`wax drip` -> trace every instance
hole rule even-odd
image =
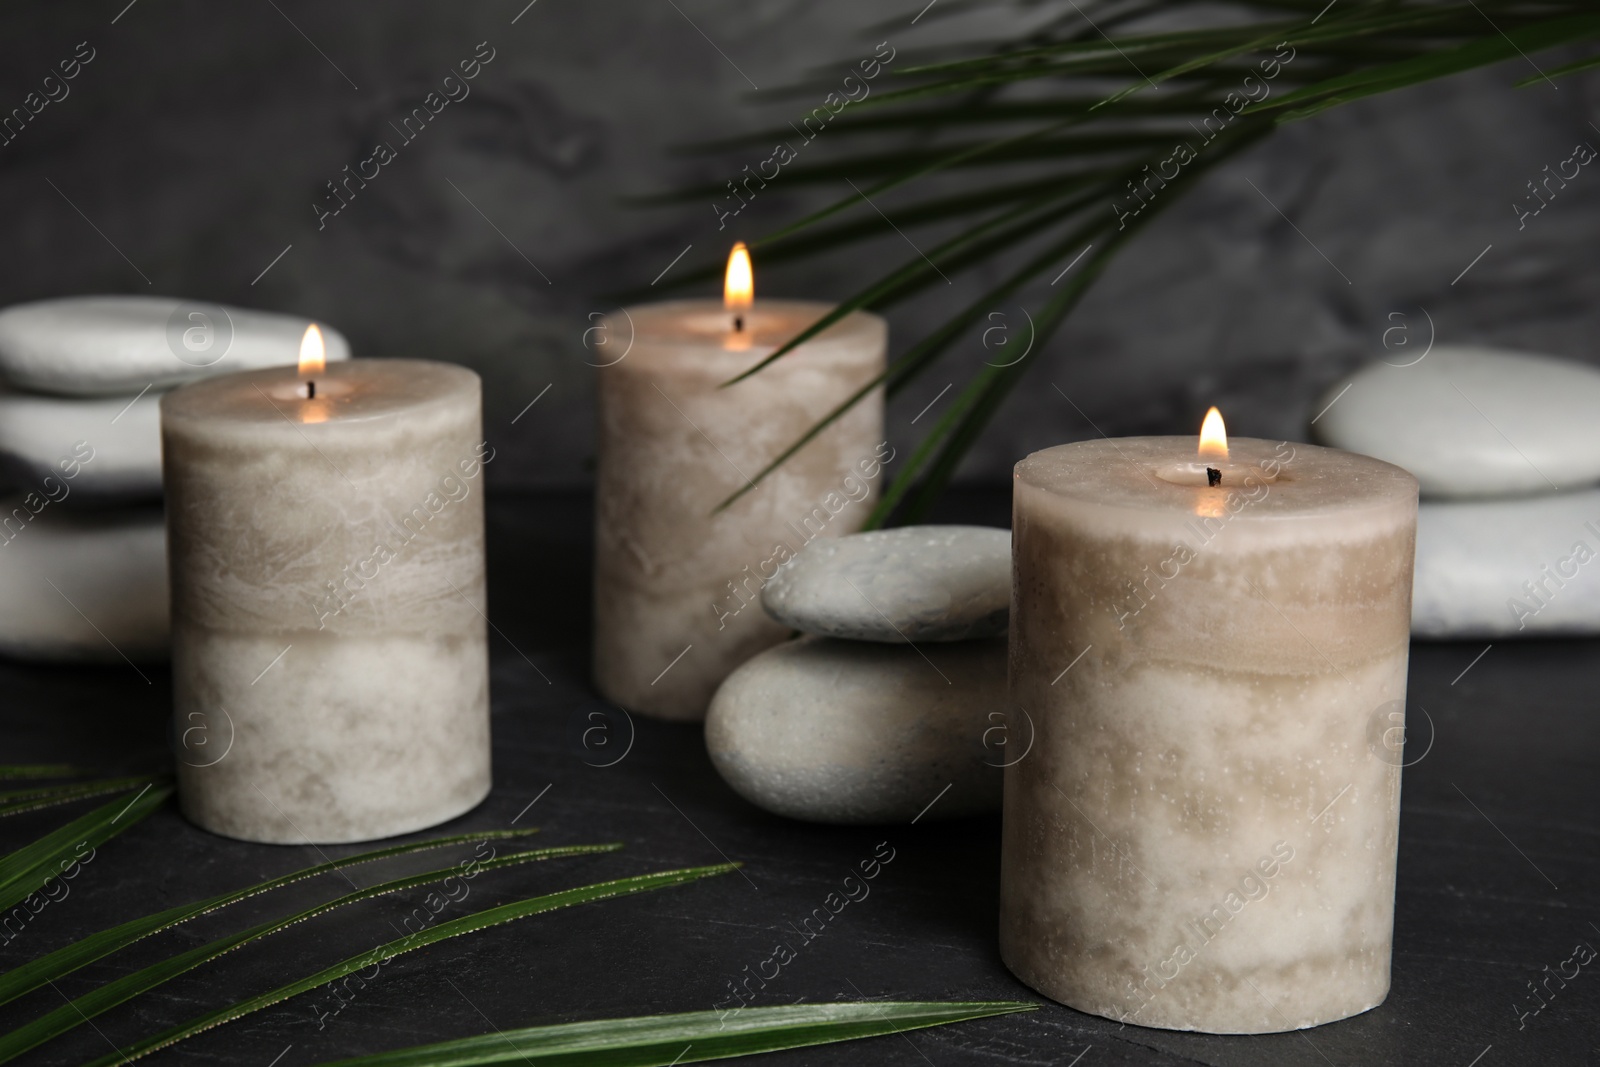
[[[1208,481],[1208,486],[1213,487],[1219,486],[1221,482],[1221,470],[1207,466],[1206,470]]]

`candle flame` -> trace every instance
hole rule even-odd
[[[1223,418],[1218,409],[1214,406],[1209,409],[1202,423],[1199,439],[1198,452],[1201,456],[1214,456],[1224,459],[1228,457],[1227,435]]]
[[[725,277],[724,298],[725,308],[730,311],[739,311],[749,308],[753,301],[753,273],[748,250],[743,242],[739,242],[734,245],[728,258]]]
[[[319,374],[325,370],[325,347],[323,337],[317,325],[313,323],[308,326],[302,339],[299,356],[299,373],[303,376]]]

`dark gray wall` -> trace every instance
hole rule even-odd
[[[510,459],[492,468],[502,486],[582,484],[590,454],[591,373],[579,342],[590,312],[610,307],[614,291],[647,283],[692,242],[689,264],[845,190],[772,189],[723,232],[709,202],[642,210],[621,199],[692,178],[729,178],[759,153],[693,162],[670,154],[673,144],[771,125],[813,106],[772,92],[819,63],[868,53],[877,39],[913,48],[941,34],[993,35],[1023,24],[1025,9],[999,3],[964,24],[910,23],[922,4],[784,0],[508,0],[492,3],[183,2],[99,0],[83,5],[9,5],[0,16],[0,111],[16,106],[85,40],[96,58],[0,152],[0,303],[82,292],[156,292],[302,312],[345,329],[357,354],[449,358],[486,375],[489,433]],[[1299,437],[1316,390],[1377,350],[1384,330],[1404,321],[1425,341],[1424,307],[1443,341],[1493,341],[1593,360],[1600,174],[1587,171],[1520,232],[1512,205],[1529,181],[1584,139],[1600,146],[1600,75],[1512,90],[1528,67],[1514,65],[1341,110],[1299,126],[1217,173],[1122,256],[994,424],[963,476],[997,481],[1025,451],[1096,432],[1059,394],[1064,393],[1105,433],[1191,432],[1207,403],[1222,403],[1234,432]],[[763,293],[837,298],[910,251],[887,229],[883,243],[798,270],[760,271]],[[450,105],[408,145],[390,128],[482,42],[495,52],[464,102]],[[987,357],[977,332],[892,409],[897,441],[912,440],[911,420],[941,389]],[[317,222],[326,182],[369,155],[379,139],[400,151],[339,215]],[[899,346],[951,302],[944,291],[891,316]],[[549,384],[549,393],[513,426],[510,420]],[[1493,246],[1460,282],[1451,282],[1488,245]]]

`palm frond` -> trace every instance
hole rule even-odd
[[[163,775],[140,775],[40,786],[24,789],[0,791],[0,817],[13,815],[134,788],[163,779]]]
[[[82,773],[82,769],[74,765],[58,763],[59,764],[8,764],[0,765],[0,780],[49,778],[72,777]]]
[[[1038,1005],[1013,1001],[944,1002],[882,1002],[797,1005],[603,1019],[517,1029],[333,1062],[321,1067],[471,1067],[507,1063],[557,1062],[573,1067],[662,1067],[840,1042],[1034,1010]]]
[[[1600,37],[1600,17],[1587,0],[1398,0],[1356,5],[1313,0],[1239,0],[1231,17],[1200,0],[1110,0],[1100,3],[1024,0],[1025,6],[1057,14],[1016,39],[903,54],[891,71],[894,87],[877,88],[829,122],[825,154],[785,168],[776,180],[804,184],[850,183],[850,192],[749,244],[769,259],[803,260],[836,252],[875,234],[866,205],[919,183],[938,182],[934,193],[882,208],[912,225],[955,227],[931,254],[941,278],[1002,270],[1003,280],[911,344],[882,377],[857,391],[806,431],[751,481],[754,486],[880,385],[894,393],[921,375],[1000,299],[1014,300],[1093,239],[1102,243],[1074,281],[1058,292],[1043,292],[1034,345],[1042,347],[1133,233],[1178,201],[1199,175],[1281,126],[1350,102],[1509,61],[1535,64],[1533,56]],[[898,468],[868,526],[924,515],[1029,364],[1033,357],[1013,365],[980,367]],[[937,279],[920,261],[908,261],[846,299],[835,313],[740,376],[757,373],[844,314],[859,308],[886,309],[913,297]],[[1113,202],[1125,188],[1162,164],[1175,139],[1186,140],[1193,116],[1205,116],[1200,156],[1127,226]],[[1600,67],[1600,57],[1589,57],[1521,79],[1522,86]],[[723,151],[783,131],[766,130],[693,149]],[[1274,92],[1245,100],[1244,77],[1275,81]],[[718,266],[680,274],[679,285],[712,277]],[[831,221],[857,209],[866,221]],[[1173,13],[1191,24],[1173,29]]]
[[[143,939],[244,900],[321,875],[396,857],[463,844],[521,838],[539,832],[535,828],[495,830],[433,838],[369,851],[303,868],[235,890],[137,918],[94,934],[0,975],[0,1005]]]
[[[170,784],[157,785],[153,782],[137,793],[121,797],[0,858],[0,912],[7,911],[30,896],[72,863],[83,859],[82,848],[92,850],[141,821],[164,803],[174,790]]]
[[[669,887],[733,871],[738,864],[721,864],[704,867],[679,869],[592,884],[485,909],[384,944],[272,990],[189,1021],[91,1062],[85,1067],[115,1067],[170,1046],[213,1027],[227,1023],[280,1002],[438,942],[525,917],[575,905]]]
[[[115,1006],[144,993],[221,956],[294,925],[365,900],[447,880],[462,873],[456,865],[384,882],[347,894],[280,919],[269,921],[193,948],[101,986],[0,1037],[0,1064],[9,1060],[71,1030]],[[476,862],[479,873],[541,860],[616,851],[620,844],[557,847],[519,852]]]
[[[1283,120],[1294,121],[1367,96],[1388,92],[1500,62],[1559,45],[1587,40],[1600,36],[1600,15],[1586,15],[1542,22],[1406,61],[1368,68],[1299,89],[1263,106],[1277,109],[1292,108]]]
[[[1600,68],[1600,54],[1533,74],[1515,83],[1516,87],[1525,87],[1549,80],[1594,69]]]

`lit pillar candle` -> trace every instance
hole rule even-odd
[[[346,842],[406,833],[450,819],[481,802],[490,786],[483,526],[481,404],[479,379],[464,367],[409,360],[359,360],[321,366],[319,339],[310,331],[301,364],[219,377],[176,390],[161,399],[163,455],[172,597],[175,725],[181,810],[201,827],[232,837],[272,843]]]
[[[878,316],[855,312],[761,371],[731,386],[722,387],[831,310],[822,303],[753,299],[749,260],[741,244],[730,258],[724,301],[676,301],[626,309],[607,318],[599,371],[594,643],[594,677],[601,693],[625,708],[668,719],[700,720],[717,686],[740,662],[785,638],[787,630],[766,616],[758,603],[761,584],[810,539],[856,531],[869,513],[889,450],[883,439],[883,392],[875,390],[726,510],[715,509],[826,414],[884,370],[886,326]]]
[[[1033,453],[1015,467],[1010,687],[1016,729],[1035,728],[1032,752],[1006,770],[1001,891],[1000,952],[1011,970],[1036,990],[1080,1010],[1146,1026],[1225,1033],[1277,1032],[1341,1019],[1378,1005],[1388,993],[1400,778],[1391,742],[1405,694],[1418,483],[1403,470],[1375,459],[1309,445],[1226,439],[1218,415],[1198,456],[1192,438],[1134,438],[1080,442]]]

